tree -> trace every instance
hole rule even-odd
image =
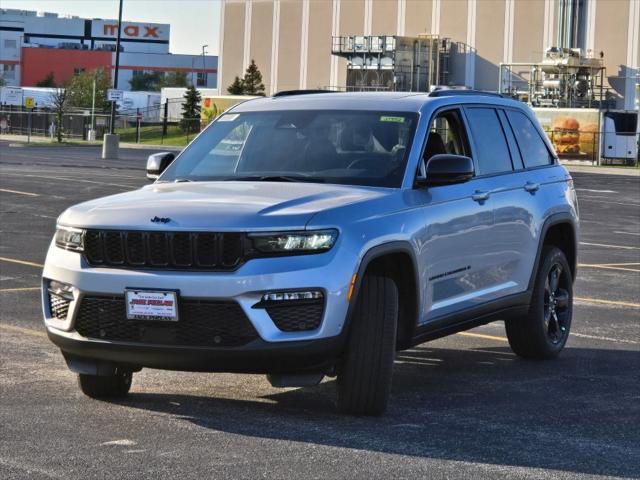
[[[111,88],[111,83],[109,78],[102,68],[97,70],[87,71],[81,73],[73,77],[67,85],[69,106],[80,108],[91,108],[93,95],[93,82],[95,77],[96,85],[96,91],[95,104],[96,110],[108,110],[110,107],[110,103],[107,99],[107,89]]]
[[[51,87],[55,88],[57,86],[56,85],[53,72],[49,72],[43,79],[36,83],[36,87]]]
[[[244,77],[242,81],[243,85],[243,90],[244,94],[248,95],[252,95],[265,96],[265,87],[262,81],[262,75],[257,66],[254,60],[252,59],[250,64],[246,69]]]
[[[244,93],[244,86],[242,80],[237,76],[236,76],[232,84],[230,84],[227,88],[227,92],[232,95],[243,95]]]
[[[144,72],[139,74],[135,75],[129,80],[130,86],[132,91],[159,91],[159,84],[162,79],[162,72]]]
[[[4,78],[0,75],[0,87],[5,86],[6,84],[6,82]]]
[[[265,87],[262,81],[262,75],[253,59],[252,58],[250,65],[248,66],[242,79],[236,76],[232,84],[228,86],[227,91],[229,94],[236,95],[250,95],[265,96]]]
[[[161,76],[157,86],[158,92],[161,88],[176,87],[187,87],[188,83],[187,77],[187,73],[184,71],[172,71],[167,73],[163,76]]]
[[[195,87],[192,85],[188,87],[183,99],[185,100],[182,106],[182,118],[180,125],[183,131],[190,132],[198,131],[200,123],[200,113],[201,109],[200,105],[201,99],[201,95]]]
[[[62,124],[63,116],[68,108],[69,96],[69,89],[61,88],[57,88],[55,92],[52,93],[51,100],[55,116],[56,134],[58,143],[62,143],[63,129],[63,122]]]

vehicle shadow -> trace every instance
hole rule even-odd
[[[287,390],[253,399],[236,399],[154,393],[133,393],[120,405],[174,415],[205,428],[242,435],[437,459],[551,469],[590,474],[632,476],[640,475],[640,376],[640,351],[567,348],[558,360],[542,362],[520,360],[508,348],[456,349],[422,347],[399,353],[395,370],[392,400],[387,414],[376,418],[339,415],[334,410],[335,381],[325,381],[317,387]]]

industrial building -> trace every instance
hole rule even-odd
[[[7,86],[33,86],[53,72],[55,83],[61,84],[81,71],[102,68],[112,76],[115,63],[115,46],[117,34],[117,20],[99,19],[86,19],[24,10],[0,9],[0,75]],[[193,55],[173,54],[169,52],[170,25],[144,22],[122,22],[118,89],[129,90],[131,78],[143,72],[187,72],[187,81],[199,87],[215,88],[217,84],[217,56],[199,54]]]
[[[463,86],[512,94],[537,106],[637,109],[640,59],[640,0],[222,0],[220,44],[220,89],[223,93],[236,75],[240,76],[253,58],[262,72],[267,94],[289,89],[326,88],[341,90],[391,90],[424,91],[441,86]]]

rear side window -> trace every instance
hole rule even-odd
[[[475,154],[478,167],[478,175],[483,175],[507,172],[512,172],[512,166],[510,154],[502,127],[499,119],[496,110],[492,108],[468,108],[466,111],[469,122],[469,126],[476,149]]]
[[[552,164],[553,159],[543,140],[535,127],[529,118],[524,113],[513,111],[507,111],[508,118],[513,130],[525,167],[528,168]]]

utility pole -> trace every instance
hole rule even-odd
[[[118,159],[119,143],[119,136],[115,134],[115,119],[116,103],[113,99],[111,106],[110,125],[109,134],[104,135],[102,154],[102,159]],[[120,46],[121,40],[121,31],[123,4],[123,0],[119,0],[119,6],[117,30],[115,66],[114,72],[113,85],[114,90],[117,90],[118,83],[119,67]]]
[[[91,120],[89,133],[88,138],[89,141],[94,141],[95,139],[94,121],[95,113],[95,103],[96,87],[96,83],[97,69],[94,74],[93,83],[92,97]]]
[[[120,48],[121,38],[121,26],[122,20],[123,0],[119,0],[118,26],[117,27],[116,49],[115,66],[113,83],[113,87],[116,91],[118,87],[119,65]],[[115,133],[115,120],[116,102],[112,100],[111,109],[111,118],[110,133],[113,134]]]

